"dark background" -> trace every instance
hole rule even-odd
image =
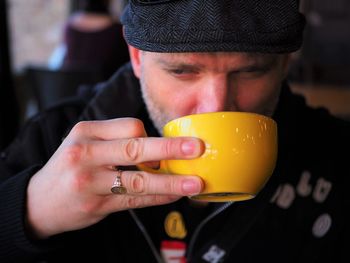
[[[311,104],[318,106],[323,104],[330,108],[336,114],[343,118],[350,119],[350,0],[301,0],[301,10],[305,15],[308,23],[305,30],[304,43],[301,49],[293,55],[293,61],[289,77],[292,82],[296,92],[303,94]],[[20,101],[16,92],[16,85],[17,73],[12,70],[11,49],[8,13],[8,6],[6,6],[6,0],[0,0],[0,149],[4,148],[13,138],[16,134],[21,124],[21,120],[19,115]],[[70,1],[70,13],[79,7],[79,0]]]

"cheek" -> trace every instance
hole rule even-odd
[[[179,83],[161,72],[154,74],[148,74],[144,79],[144,85],[147,90],[148,95],[160,111],[171,119],[187,115],[192,113],[192,109],[195,104],[195,98],[194,94],[191,94],[191,89],[186,87],[183,83]]]
[[[266,109],[270,109],[275,107],[279,94],[280,85],[276,83],[270,79],[266,81],[260,81],[256,83],[247,83],[244,85],[240,85],[237,93],[236,102],[238,109],[242,111],[246,111],[260,113],[265,113]]]

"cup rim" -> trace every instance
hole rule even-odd
[[[215,115],[226,114],[249,115],[253,115],[259,117],[264,118],[273,122],[276,124],[277,124],[275,120],[271,117],[261,114],[252,112],[248,112],[232,111],[219,111],[215,112],[208,112],[192,114],[182,116],[171,120],[164,125],[164,128],[171,123],[176,121],[190,117],[191,118],[196,116],[209,115]]]

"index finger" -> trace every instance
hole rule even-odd
[[[88,161],[94,165],[133,165],[145,162],[169,159],[192,159],[198,157],[203,154],[205,147],[203,141],[197,138],[189,137],[163,138],[145,137],[136,138],[122,139],[110,141],[94,141],[90,147],[89,151],[91,155],[95,157]]]
[[[142,121],[138,119],[134,118],[124,117],[126,118],[120,118],[105,120],[82,121],[76,124],[73,128],[70,133],[71,136],[90,138],[100,140],[112,140],[122,138],[141,137],[146,136],[146,132]]]

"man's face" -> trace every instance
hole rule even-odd
[[[235,111],[254,112],[269,116],[273,115],[279,96],[281,83],[285,76],[287,65],[287,55],[282,55],[235,53],[157,53],[140,51],[130,48],[135,75],[140,79],[144,99],[152,120],[160,132],[165,123],[175,118],[190,114],[221,111]]]

